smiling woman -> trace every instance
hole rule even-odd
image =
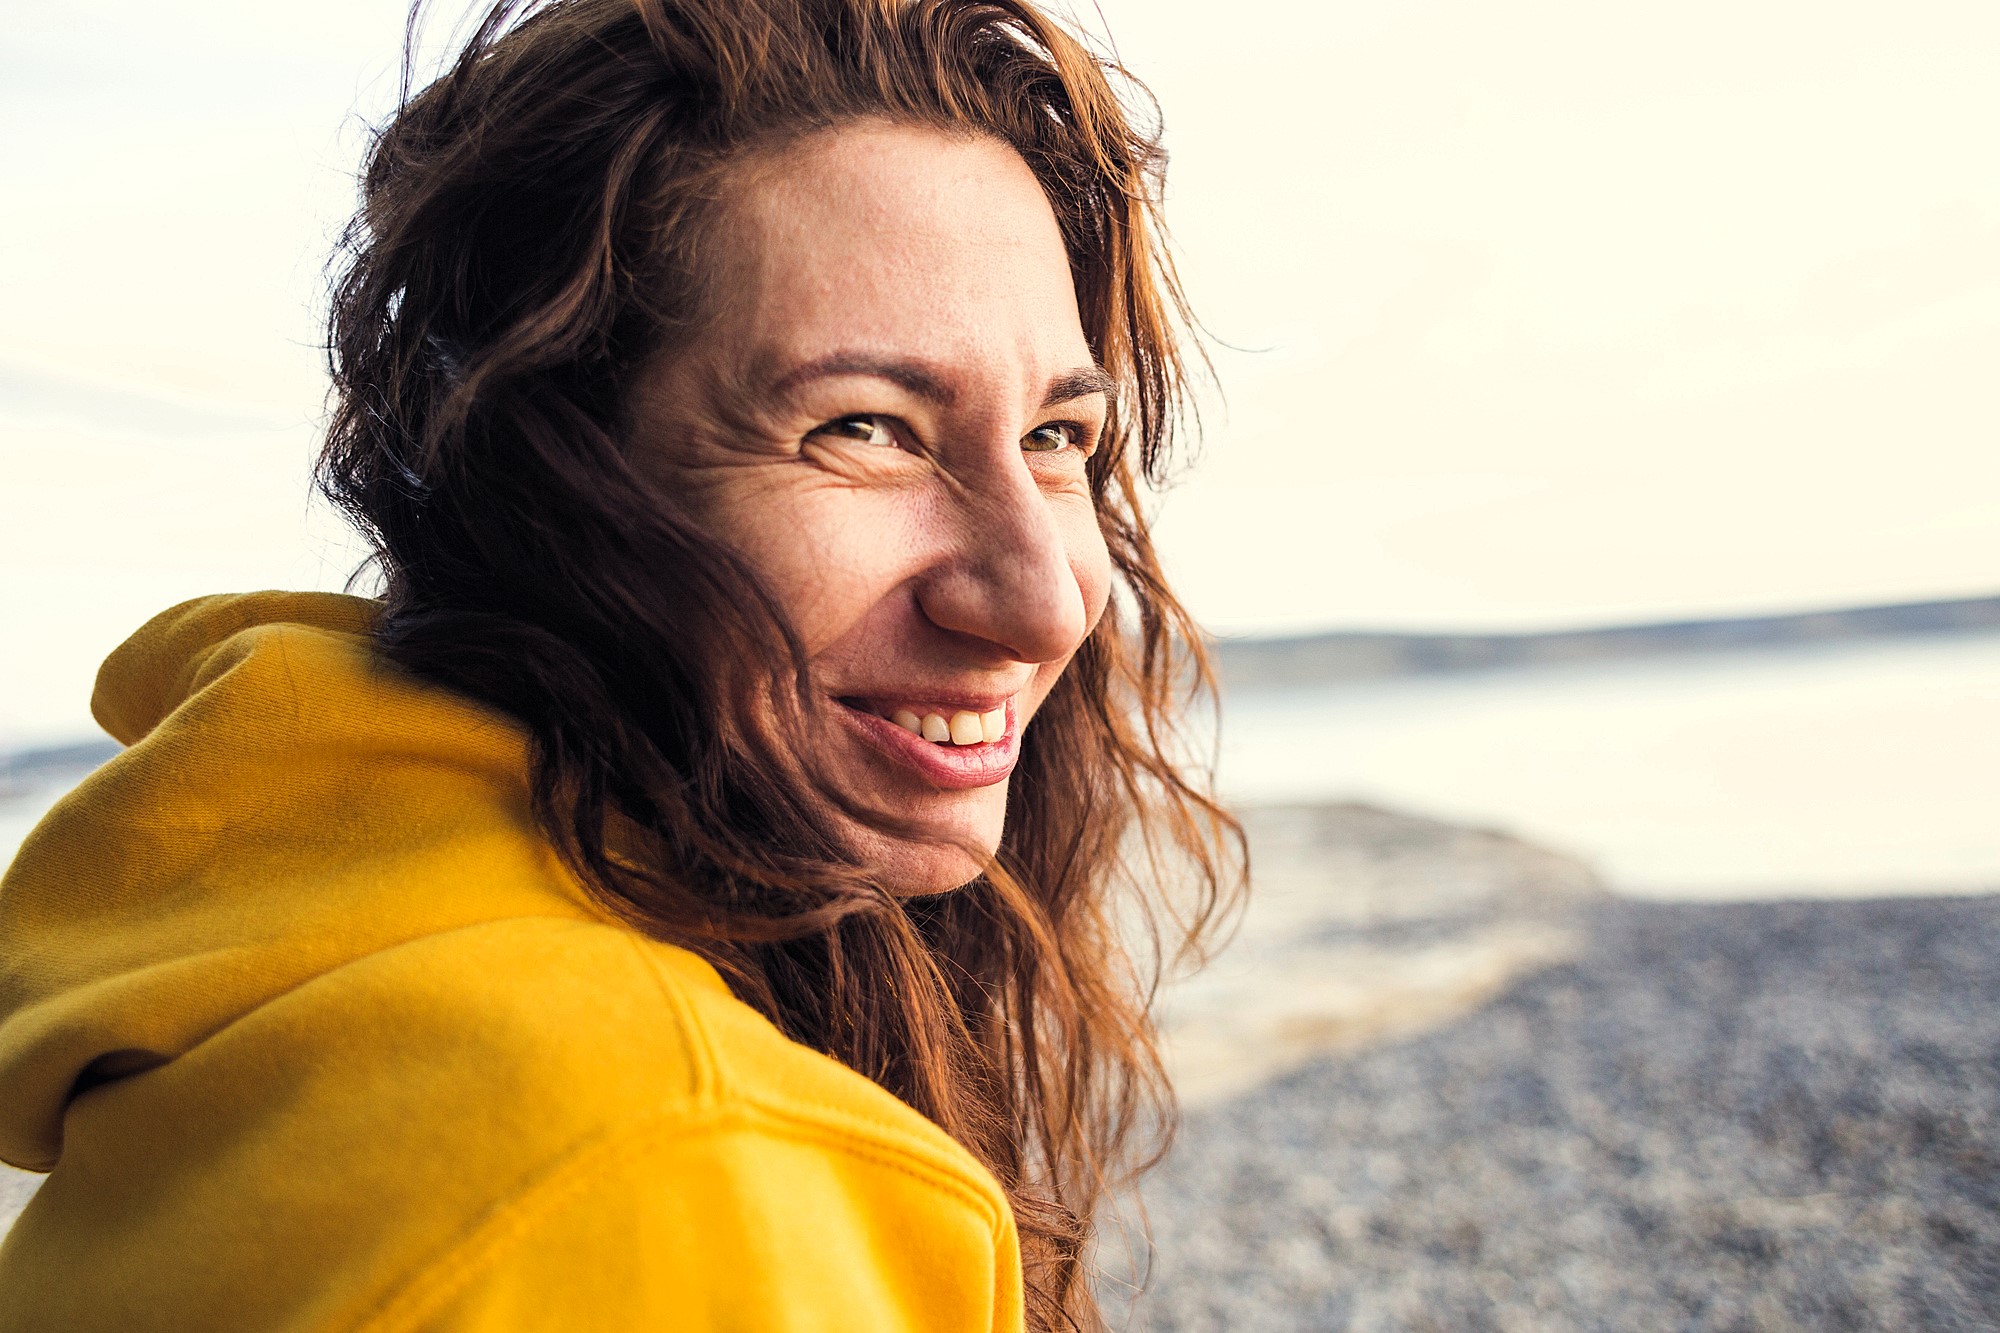
[[[718,253],[714,281],[732,297],[692,346],[660,352],[638,373],[628,417],[641,456],[727,546],[743,555],[786,616],[826,707],[812,723],[814,765],[823,780],[922,827],[921,839],[847,820],[838,837],[899,893],[931,892],[966,883],[1000,842],[1020,738],[1107,607],[1112,570],[1089,473],[1116,387],[1085,339],[1061,235],[1040,183],[1009,144],[932,127],[863,122],[791,143],[728,203],[736,243]]]
[[[374,145],[331,316],[335,405],[321,481],[374,543],[383,599],[254,593],[174,607],[106,662],[93,706],[128,749],[64,801],[23,846],[0,901],[0,1157],[51,1174],[0,1252],[0,1327],[1046,1329],[1098,1322],[1083,1260],[1096,1208],[1172,1121],[1137,956],[1182,957],[1234,893],[1235,827],[1177,762],[1177,714],[1206,684],[1200,649],[1153,556],[1140,497],[1165,474],[1181,391],[1179,298],[1155,237],[1161,153],[1113,93],[1114,70],[1021,0],[566,0],[495,6],[442,78],[409,96]]]

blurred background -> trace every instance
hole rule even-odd
[[[2000,79],[2000,13],[1988,4],[1565,4],[1243,5],[1219,23],[1206,5],[1108,0],[1072,11],[1147,80],[1163,106],[1173,158],[1169,218],[1217,371],[1200,462],[1163,508],[1162,541],[1186,599],[1224,637],[1352,630],[1493,634],[2000,595]],[[394,103],[400,0],[305,8],[191,0],[116,14],[10,4],[2,57],[11,205],[0,218],[0,590],[10,647],[0,664],[0,752],[90,737],[88,683],[104,653],[157,609],[212,590],[342,586],[360,553],[306,487],[324,392],[318,325],[327,255],[349,209],[367,125]],[[1635,890],[1720,893],[1972,885],[2000,876],[1998,640],[1835,637],[1781,654],[1689,655],[1567,672],[1384,679],[1238,708],[1223,776],[1246,798],[1359,795],[1522,828],[1578,850]]]
[[[1921,978],[1988,1012],[1994,919],[1979,897],[2000,888],[2000,27],[2000,8],[1982,0],[1356,3],[1076,2],[1069,11],[1151,85],[1173,153],[1168,219],[1215,368],[1199,462],[1161,508],[1160,539],[1184,597],[1223,642],[1222,780],[1268,851],[1235,966],[1184,992],[1179,1057],[1222,1119],[1335,1098],[1344,1080],[1456,1078],[1351,1063],[1406,1058],[1526,993],[1609,959],[1687,958],[1776,932],[1790,944],[1744,955],[1741,1006],[1776,993],[1825,1017],[1852,940],[1905,992]],[[325,385],[318,339],[327,254],[349,211],[368,126],[393,104],[404,11],[398,0],[303,6],[208,0],[110,10],[7,2],[0,44],[9,205],[0,215],[0,856],[102,751],[86,708],[95,665],[126,633],[171,602],[218,590],[343,587],[361,552],[307,490]],[[1163,1226],[1163,1327],[1555,1327],[1612,1288],[1546,1257],[1451,1249],[1429,1287],[1386,1258],[1373,1305],[1348,1188],[1380,1162],[1331,1175],[1311,1253],[1204,1242]],[[1967,1218],[1792,1205],[1787,1224],[1729,1214],[1716,1233],[1986,1235],[2000,1199],[1989,1154]],[[1967,1277],[1931,1306],[1893,1305],[1951,1268],[1947,1241],[1841,1288],[1874,1326],[1949,1326],[1993,1292]],[[1701,1327],[1828,1327],[1827,1278],[1796,1301],[1747,1276]],[[1798,947],[1842,911],[1891,913],[1784,968],[1752,963]],[[1541,1281],[1519,1324],[1482,1274],[1526,1284]],[[1186,1170],[1161,1200],[1248,1185]],[[1980,942],[1958,974],[1938,961],[1939,936]],[[1779,1022],[1777,1044],[1819,1069],[1825,1053]],[[1978,1113],[1951,1102],[1968,1139],[1992,1104],[1990,1053]],[[1380,931],[1429,922],[1431,954]],[[1217,1016],[1254,1010],[1267,1018],[1254,1040]],[[1771,1196],[1723,1172],[1720,1198]],[[1782,1198],[1849,1197],[1822,1179]],[[1885,897],[1934,905],[1900,917]]]

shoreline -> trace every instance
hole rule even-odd
[[[1410,676],[1532,670],[1665,658],[1672,659],[1900,640],[2000,634],[2000,596],[1989,596],[1844,607],[1776,614],[1731,616],[1511,632],[1337,630],[1302,634],[1226,636],[1216,641],[1219,672],[1230,687],[1252,689],[1295,689]]]

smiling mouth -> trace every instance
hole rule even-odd
[[[923,779],[926,785],[941,791],[963,791],[987,787],[1005,781],[1018,761],[1020,725],[1014,699],[995,700],[989,695],[942,701],[924,701],[889,696],[837,698],[859,737],[884,757]]]

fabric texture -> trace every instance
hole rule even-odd
[[[265,593],[205,599],[166,611],[115,652],[101,671],[93,708],[126,749],[51,810],[0,882],[0,1159],[51,1174],[0,1248],[0,1330],[873,1330],[1015,1330],[1021,1326],[1021,1280],[1013,1219],[997,1183],[958,1143],[870,1080],[782,1036],[693,954],[646,938],[598,908],[555,857],[530,816],[525,737],[500,716],[382,666],[368,647],[373,602],[324,594]]]

